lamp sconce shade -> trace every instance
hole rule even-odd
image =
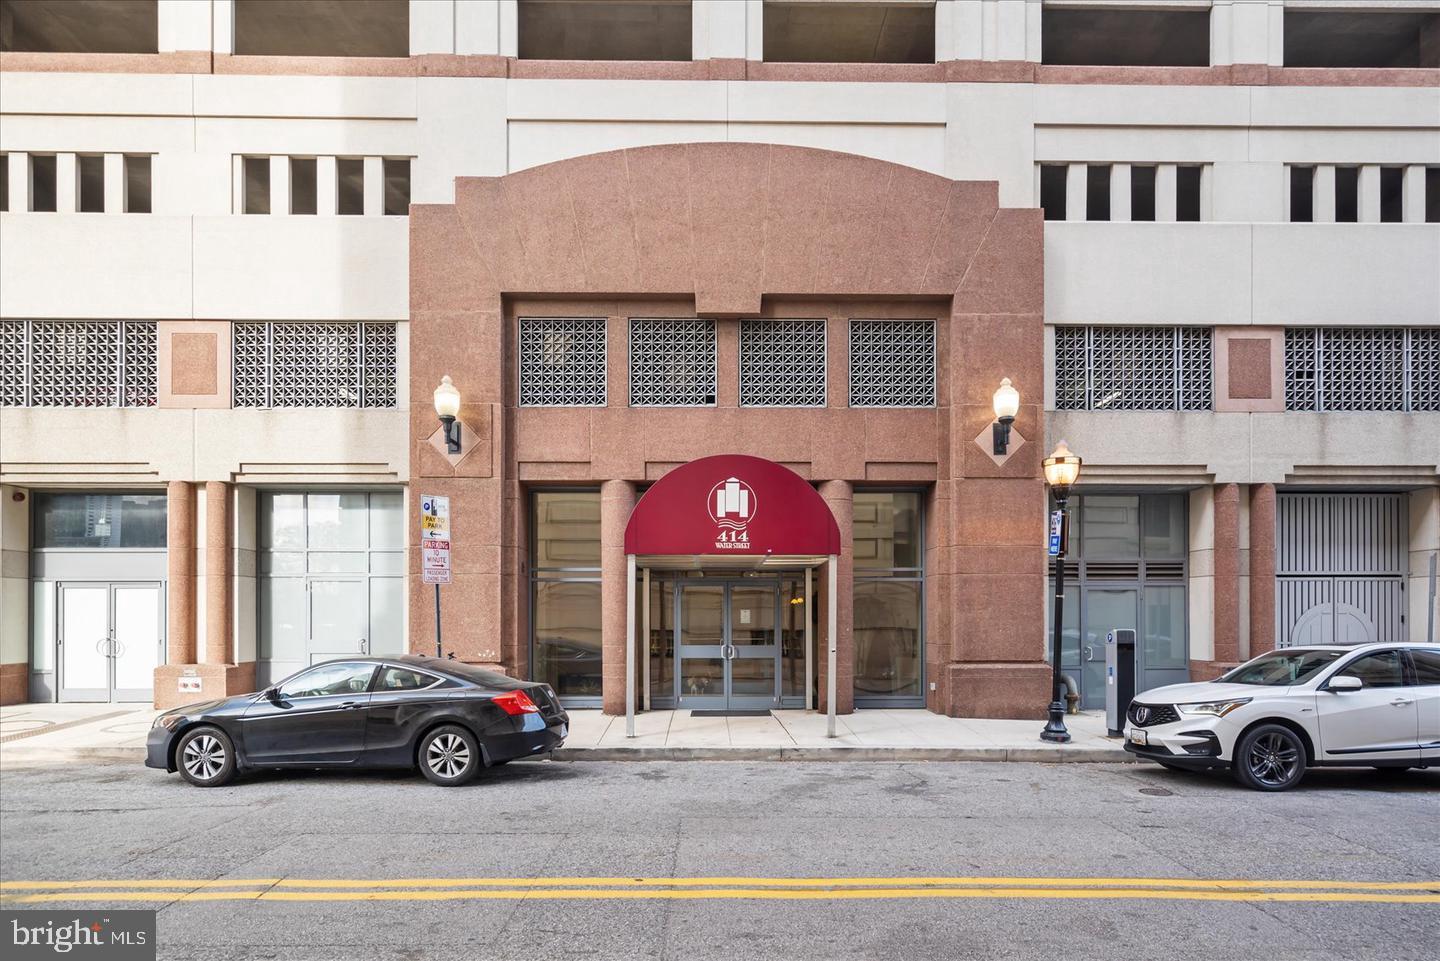
[[[998,457],[1007,454],[1009,446],[1011,427],[1018,412],[1020,401],[1018,392],[1008,378],[1004,378],[992,397],[993,410],[997,419],[993,426],[992,437],[992,453]]]
[[[461,398],[449,375],[444,375],[440,384],[434,391],[434,404],[436,412],[443,426],[447,451],[452,454],[461,452],[461,426],[457,419],[461,406]]]

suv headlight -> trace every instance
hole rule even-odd
[[[1180,713],[1186,715],[1209,715],[1219,717],[1223,717],[1233,710],[1251,702],[1252,698],[1242,698],[1229,700],[1184,704],[1177,704],[1176,706]]]

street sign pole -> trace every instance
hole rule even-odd
[[[441,607],[440,592],[440,586],[437,582],[434,586],[435,606],[435,632],[436,658],[442,657]]]
[[[451,546],[449,500],[447,496],[431,495],[422,495],[420,504],[421,562],[423,582],[435,584],[435,641],[437,658],[443,657],[440,585],[451,583]]]

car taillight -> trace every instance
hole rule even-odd
[[[516,690],[494,696],[491,701],[507,714],[513,716],[532,713],[539,714],[540,709],[523,690]]]

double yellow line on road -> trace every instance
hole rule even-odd
[[[1425,881],[1261,880],[1245,879],[1002,877],[912,877],[788,878],[726,877],[668,877],[402,878],[384,880],[275,878],[229,879],[131,879],[55,881],[0,881],[0,901],[10,904],[66,902],[203,901],[248,900],[274,902],[506,900],[822,900],[1017,899],[1078,900],[1094,899],[1404,904],[1440,906],[1440,879]]]

